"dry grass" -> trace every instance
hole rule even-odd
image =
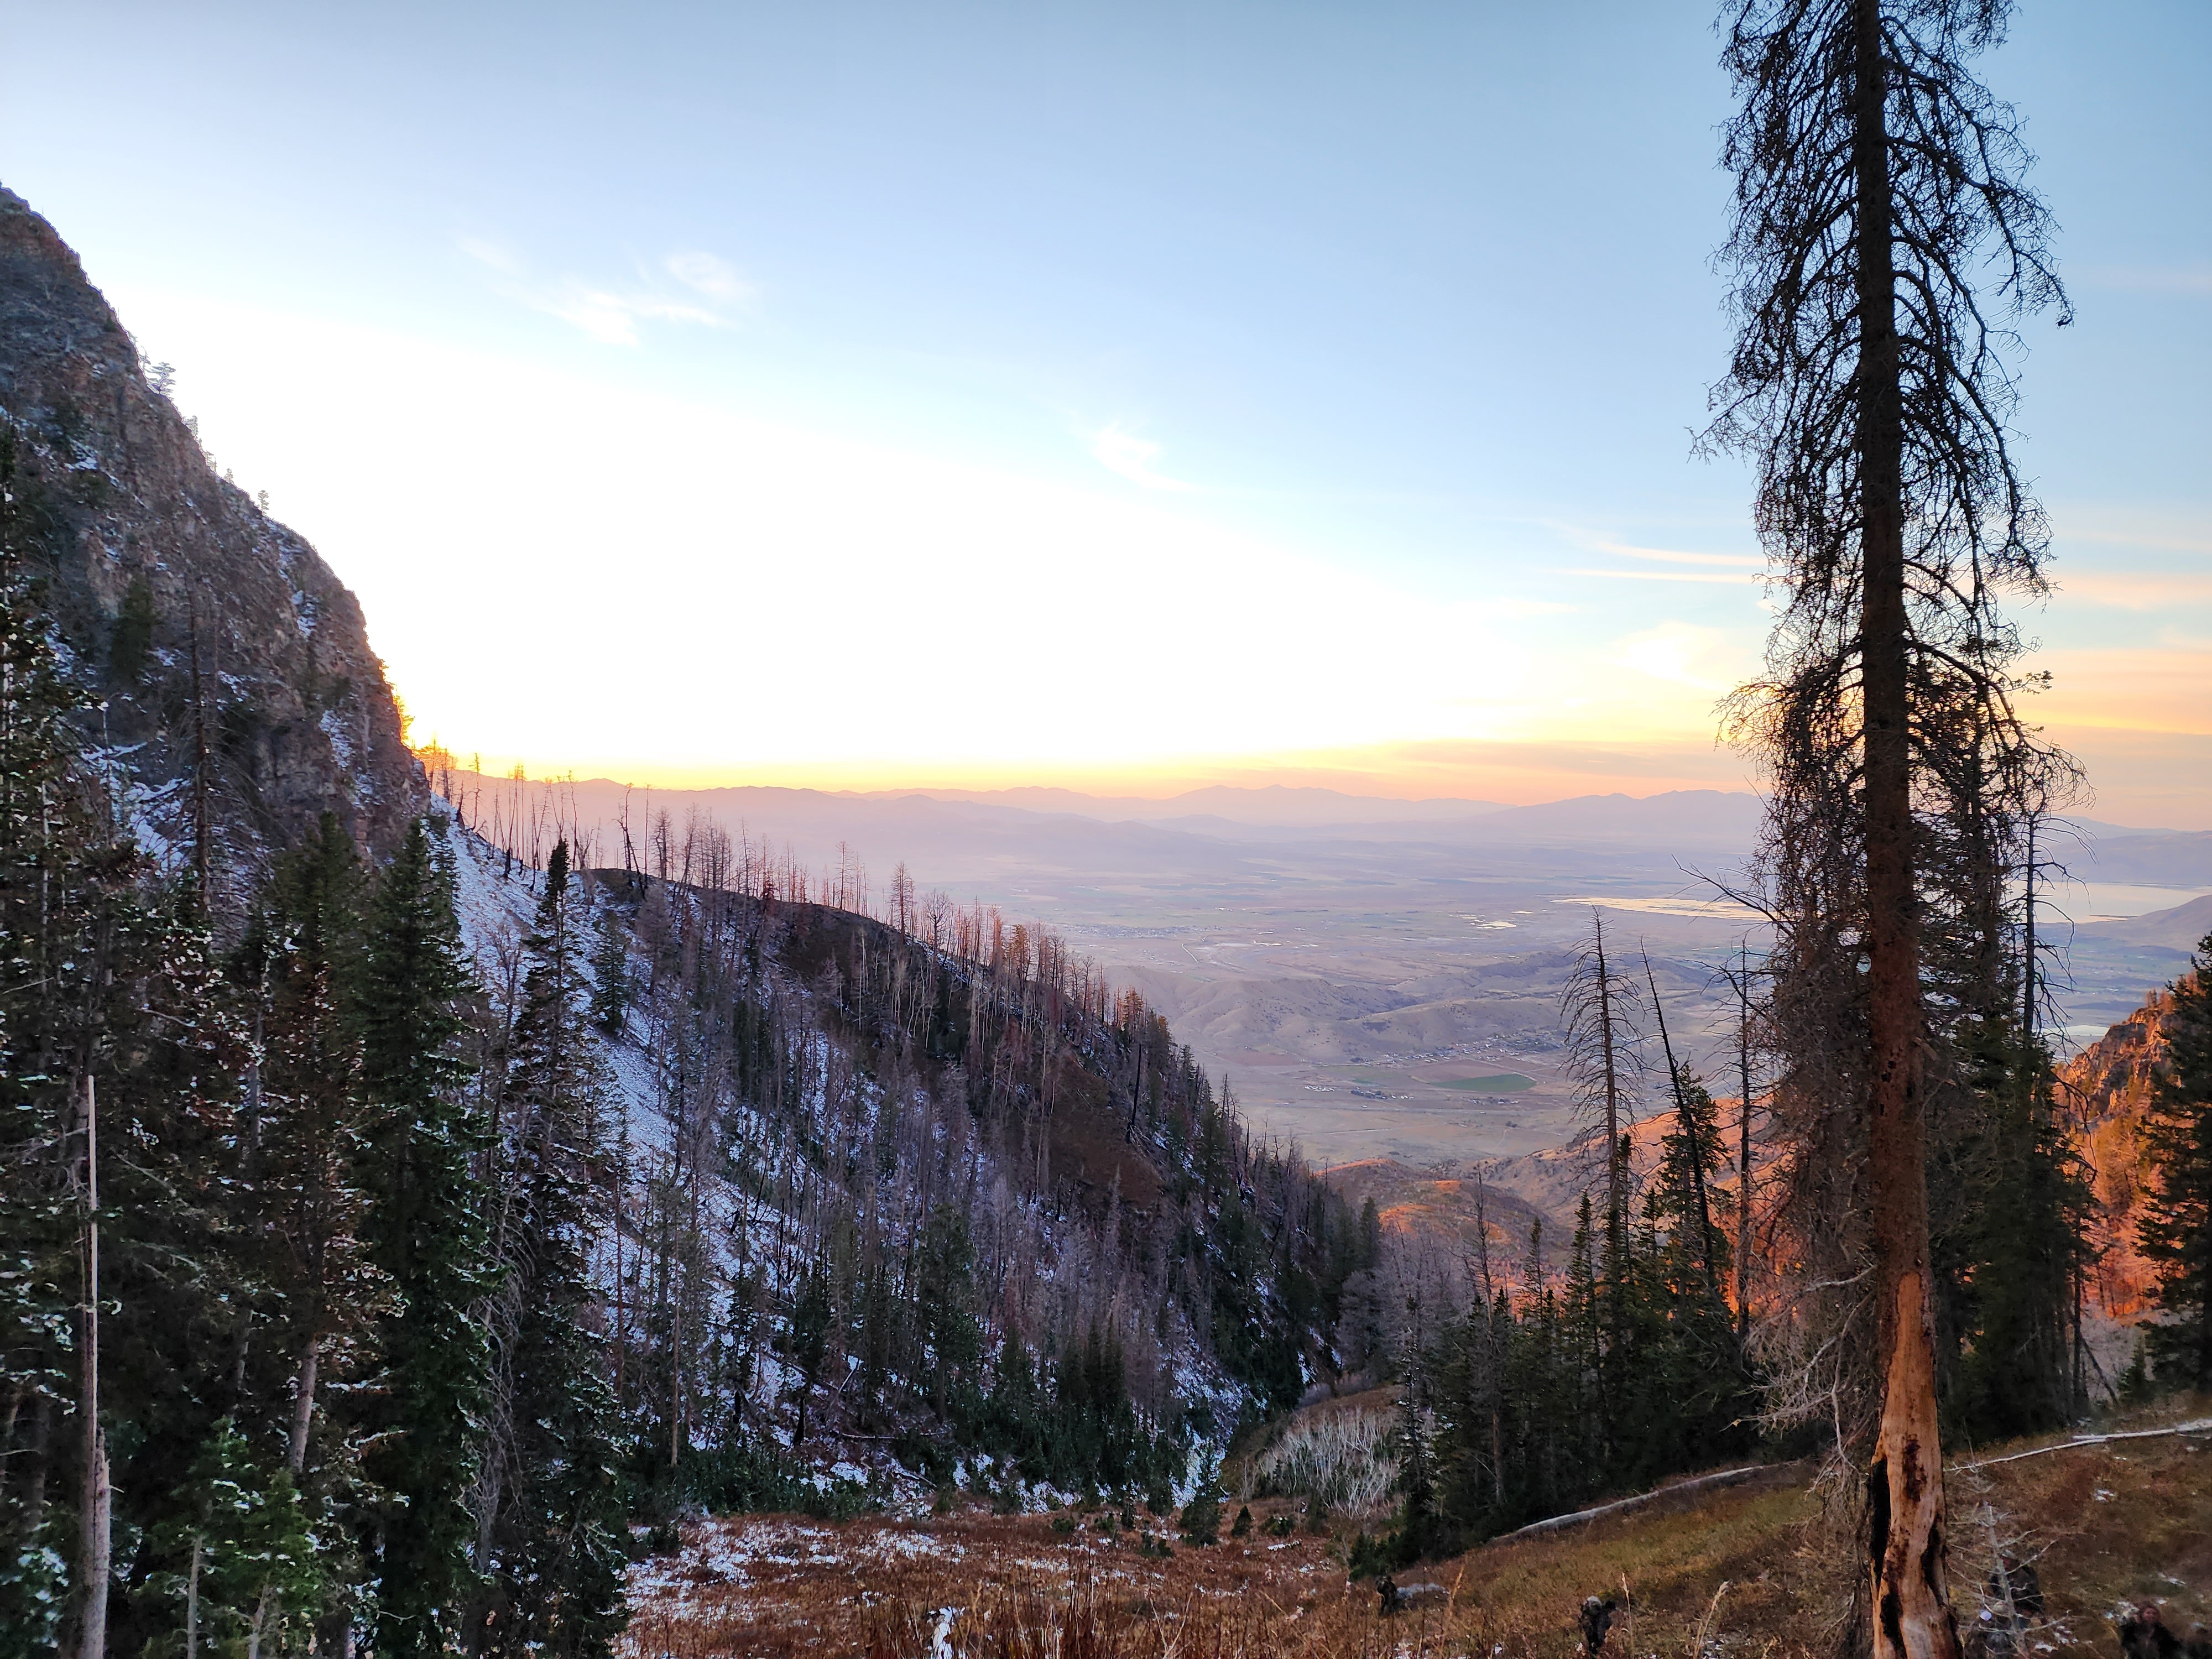
[[[1387,1620],[1370,1586],[1346,1583],[1340,1540],[1257,1536],[1154,1559],[1091,1528],[1058,1534],[1043,1517],[953,1516],[835,1524],[755,1516],[687,1526],[683,1553],[638,1569],[629,1659],[849,1653],[884,1659],[1165,1659],[1479,1655],[1489,1659],[1568,1659],[1578,1650],[1574,1613],[1585,1595],[1629,1592],[1608,1655],[1625,1659],[1814,1659],[1831,1651],[1832,1620],[1850,1575],[1850,1553],[1830,1540],[1813,1497],[1794,1483],[1723,1490],[1675,1513],[1638,1514],[1576,1532],[1486,1547],[1401,1576],[1437,1583],[1449,1598]],[[2198,1435],[2066,1450],[1953,1477],[1954,1586],[1963,1622],[1972,1620],[1990,1560],[1991,1525],[2003,1547],[2037,1558],[2049,1606],[2027,1650],[2036,1659],[2118,1654],[2108,1613],[2123,1601],[2160,1600],[2172,1628],[2212,1619],[2212,1437]],[[1261,1522],[1289,1504],[1255,1504]]]

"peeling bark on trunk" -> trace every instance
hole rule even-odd
[[[1857,0],[1855,20],[1856,91],[1854,155],[1857,188],[1858,413],[1862,555],[1861,669],[1863,702],[1869,1034],[1871,1084],[1868,1105],[1871,1237],[1877,1260],[1880,1352],[1884,1356],[1884,1401],[1868,1482],[1874,1659],[1957,1659],[1960,1646],[1947,1592],[1942,1463],[1937,1419],[1925,1164],[1919,949],[1914,885],[1910,694],[1902,476],[1903,414],[1893,258],[1882,19],[1879,0]]]

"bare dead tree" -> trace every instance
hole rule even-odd
[[[1619,1312],[1627,1255],[1629,1175],[1623,1139],[1642,1080],[1643,993],[1634,976],[1609,955],[1601,912],[1593,906],[1590,933],[1579,949],[1561,994],[1560,1015],[1571,1073],[1587,1120],[1601,1127],[1605,1138],[1606,1229],[1604,1273],[1609,1309]]]
[[[1736,1058],[1739,1085],[1735,1274],[1735,1294],[1739,1340],[1748,1341],[1751,1298],[1750,1282],[1753,1199],[1752,1171],[1753,1117],[1754,1109],[1753,1054],[1763,1040],[1763,1034],[1755,1035],[1756,1012],[1759,1000],[1754,994],[1754,983],[1764,969],[1754,969],[1749,962],[1747,939],[1741,946],[1735,966],[1723,965],[1719,970],[1737,1002]]]
[[[2021,641],[1998,601],[2043,595],[2048,529],[2008,449],[2015,386],[2004,356],[2021,313],[2065,303],[2047,251],[2047,213],[2020,181],[2029,161],[2013,114],[1969,74],[1968,59],[2002,40],[2009,0],[1728,0],[1723,58],[1742,102],[1725,131],[1723,161],[1736,176],[1735,227],[1720,259],[1732,275],[1738,337],[1707,442],[1750,454],[1759,470],[1755,518],[1785,602],[1769,645],[1766,676],[1735,694],[1730,725],[1773,784],[1759,872],[1778,929],[1773,1015],[1783,1060],[1776,1111],[1793,1140],[1796,1233],[1817,1297],[1801,1307],[1800,1351],[1828,1357],[1839,1448],[1866,1459],[1867,1595],[1877,1659],[1951,1659],[1960,1649],[1948,1594],[1926,1173],[1929,1018],[1923,983],[1924,908],[1923,849],[1945,825],[2007,793],[2054,760],[2015,712]],[[1874,1370],[1834,1358],[1866,1346],[1873,1336]],[[1852,1340],[1839,1333],[1866,1317],[1875,1328]]]

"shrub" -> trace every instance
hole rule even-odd
[[[1212,1545],[1218,1541],[1222,1508],[1221,1494],[1216,1484],[1214,1466],[1209,1464],[1202,1472],[1190,1502],[1182,1508],[1178,1524],[1184,1538],[1194,1545]]]
[[[1259,1495],[1302,1496],[1356,1514],[1377,1512],[1389,1502],[1399,1476],[1398,1460],[1390,1444],[1397,1425],[1395,1413],[1370,1407],[1358,1407],[1316,1415],[1292,1424],[1253,1462],[1255,1490]]]

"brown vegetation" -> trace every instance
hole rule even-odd
[[[641,1565],[632,1581],[636,1610],[623,1650],[634,1659],[865,1653],[896,1659],[929,1655],[941,1627],[948,1655],[1245,1658],[1262,1656],[1492,1655],[1497,1659],[1569,1659],[1578,1649],[1578,1604],[1594,1592],[1622,1598],[1613,1632],[1620,1653],[1638,1658],[1791,1659],[1832,1651],[1832,1618],[1858,1564],[1830,1534],[1816,1496],[1778,1470],[1780,1480],[1704,1496],[1684,1512],[1631,1516],[1562,1535],[1497,1542],[1404,1576],[1436,1582],[1442,1596],[1388,1617],[1372,1585],[1346,1580],[1343,1537],[1269,1536],[1267,1522],[1289,1506],[1255,1504],[1253,1536],[1155,1558],[1086,1515],[1071,1533],[1054,1529],[1073,1517],[958,1516],[832,1525],[780,1516],[707,1521],[686,1526],[680,1555]],[[2212,1617],[2212,1436],[2199,1433],[2067,1449],[2007,1462],[1952,1467],[1954,1574],[1967,1626],[1997,1547],[2037,1564],[2048,1604],[2027,1650],[2057,1659],[2118,1652],[2109,1614],[2124,1602],[2157,1601],[2177,1632]]]

